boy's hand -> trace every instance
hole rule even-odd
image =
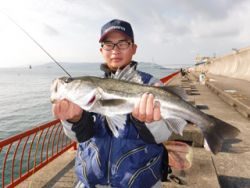
[[[69,101],[65,99],[62,100],[56,101],[57,102],[52,105],[52,112],[55,117],[60,119],[61,120],[68,120],[72,122],[76,122],[80,120],[82,116],[83,110],[77,105],[76,104]]]
[[[154,101],[154,97],[152,94],[148,93],[144,93],[141,98],[139,102],[135,104],[135,106],[132,112],[133,117],[137,119],[142,122],[146,122],[149,123],[155,121],[157,121],[161,119],[160,104],[158,101]]]

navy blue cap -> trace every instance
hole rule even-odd
[[[123,33],[128,36],[128,37],[132,39],[133,43],[134,41],[134,37],[132,28],[130,24],[130,23],[127,22],[122,20],[121,20],[116,19],[112,20],[107,23],[102,27],[101,32],[101,36],[99,40],[99,42],[103,42],[103,41],[107,34],[111,32],[112,31],[118,31]]]

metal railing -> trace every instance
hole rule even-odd
[[[167,76],[160,79],[162,83],[167,84],[168,84],[169,81],[180,73],[180,71],[177,71]]]
[[[72,147],[76,147],[76,143],[71,140],[64,134],[63,127],[58,119],[36,127],[6,139],[0,141],[0,169],[1,173],[0,175],[1,179],[0,183],[0,187],[14,187],[37,171],[70,148]]]

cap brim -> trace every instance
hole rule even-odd
[[[111,29],[113,30],[110,30],[100,37],[102,38],[99,39],[99,43],[102,42],[103,42],[103,41],[107,36],[108,34],[115,31],[116,32],[118,32],[126,36],[131,39],[132,38],[125,33],[121,31],[116,29]]]
[[[106,37],[111,31],[106,32],[104,35],[103,34],[99,40],[99,44],[101,42],[103,42],[103,41]],[[114,31],[113,29],[112,31]]]

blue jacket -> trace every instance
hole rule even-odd
[[[167,158],[164,147],[162,144],[156,142],[155,136],[147,127],[144,123],[138,121],[131,116],[131,114],[127,114],[126,124],[124,129],[119,131],[119,136],[115,137],[109,129],[105,117],[99,114],[87,112],[84,112],[83,118],[78,122],[73,124],[70,131],[65,127],[66,133],[72,132],[75,133],[75,137],[79,143],[75,166],[77,176],[84,186],[82,187],[95,187],[95,185],[108,185],[112,187],[136,188],[140,187],[147,188],[151,187],[161,180],[164,172]],[[149,84],[153,77],[149,74],[138,71],[144,84]],[[108,76],[107,71],[105,76]]]

